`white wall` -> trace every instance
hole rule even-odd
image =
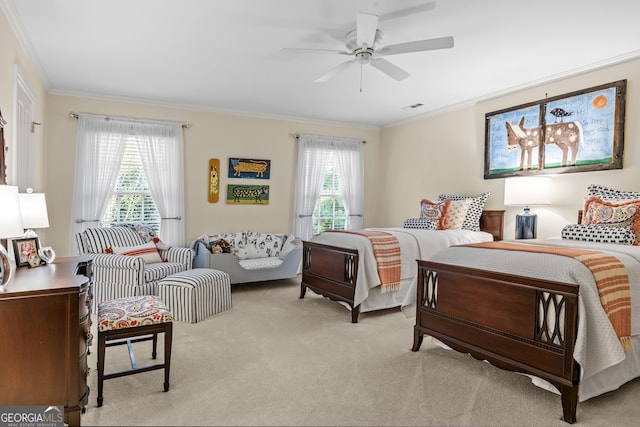
[[[48,95],[45,86],[19,44],[4,15],[0,13],[0,37],[3,53],[0,57],[0,108],[10,124],[13,118],[13,75],[15,65],[19,66],[37,100],[36,119],[43,124],[35,129],[36,161],[38,173],[36,191],[46,191],[51,227],[39,232],[44,244],[53,246],[59,256],[68,255],[71,204],[75,155],[75,119],[68,118],[71,111],[184,121],[193,125],[185,131],[185,189],[187,236],[188,241],[203,233],[228,232],[248,229],[284,232],[292,232],[296,149],[292,133],[312,133],[361,138],[365,140],[365,227],[400,226],[404,218],[418,216],[421,198],[435,198],[440,192],[475,194],[487,191],[493,193],[486,204],[488,209],[503,209],[503,179],[484,180],[484,116],[489,112],[622,79],[628,79],[627,93],[624,159],[622,170],[561,174],[553,177],[552,206],[536,210],[539,216],[539,237],[557,236],[564,225],[576,222],[576,211],[581,208],[586,186],[591,183],[599,183],[630,190],[640,190],[637,180],[640,157],[638,145],[640,130],[637,124],[640,74],[640,59],[488,100],[466,107],[382,129],[350,126],[341,124],[250,116],[241,116],[217,112],[108,100]],[[272,160],[270,204],[266,206],[233,206],[225,204],[228,157],[264,158]],[[209,158],[220,158],[222,166],[221,199],[216,205],[207,202],[207,166]],[[514,216],[520,209],[509,207],[506,214],[505,237],[513,238]],[[8,143],[12,140],[10,125],[5,132]]]
[[[47,234],[47,243],[55,248],[58,254],[68,254],[74,169],[77,120],[69,117],[69,112],[79,112],[183,121],[192,125],[184,130],[185,212],[187,243],[204,233],[219,233],[249,230],[269,232],[293,233],[293,213],[297,151],[297,142],[292,135],[296,133],[312,133],[360,138],[365,140],[365,178],[369,184],[365,192],[365,225],[370,226],[377,224],[378,174],[379,129],[281,119],[255,117],[126,102],[50,95],[47,110],[47,199],[51,226]],[[228,157],[271,159],[271,174],[269,180],[227,179]],[[226,185],[239,183],[270,185],[269,204],[264,206],[248,205],[231,205],[226,203]],[[218,158],[221,162],[220,200],[214,204],[208,202],[208,163],[210,158]]]
[[[488,191],[492,193],[487,203],[488,209],[503,209],[504,179],[484,179],[484,154],[485,114],[507,108],[627,78],[626,111],[624,143],[623,169],[619,170],[555,174],[552,180],[552,206],[531,208],[538,214],[538,238],[558,237],[563,226],[577,221],[577,211],[582,208],[587,185],[593,183],[603,184],[626,190],[640,191],[638,180],[640,164],[640,128],[637,123],[640,93],[640,60],[635,60],[481,102],[458,110],[416,120],[382,129],[380,159],[385,159],[383,185],[385,196],[384,212],[380,218],[382,224],[399,225],[404,218],[418,216],[420,199],[433,199],[441,193],[474,194]],[[515,216],[522,208],[507,206],[505,217],[505,238],[514,238]]]

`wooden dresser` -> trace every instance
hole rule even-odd
[[[15,276],[8,284],[6,292],[0,293],[0,376],[2,385],[0,389],[0,405],[33,405],[64,406],[64,422],[71,426],[79,426],[81,413],[87,404],[89,392],[86,379],[88,371],[87,362],[88,349],[91,342],[91,320],[90,311],[92,294],[91,283],[92,266],[90,258],[59,258],[52,264],[30,269],[24,267],[17,269]]]

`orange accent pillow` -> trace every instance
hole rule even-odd
[[[590,196],[585,202],[582,225],[593,225],[606,226],[618,228],[630,228],[636,236],[636,245],[640,236],[640,200],[632,200],[615,202],[611,201],[606,201],[597,196]]]
[[[441,230],[445,229],[445,221],[448,210],[451,204],[451,199],[445,199],[441,201],[436,202],[425,199],[421,200],[421,211],[420,218],[434,221],[438,223],[438,229]]]

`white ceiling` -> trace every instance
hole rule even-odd
[[[640,56],[640,2],[636,0],[315,0],[124,0],[95,1],[79,0],[1,0],[5,11],[29,55],[35,60],[49,93],[131,100],[246,114],[350,123],[377,127],[444,110],[533,85]],[[453,35],[456,46],[451,49],[395,55],[386,58],[412,75],[399,83],[370,66],[354,66],[324,84],[313,81],[350,56],[281,52],[285,47],[345,50],[344,34],[354,28],[358,11],[379,15],[379,28],[384,34],[383,45]],[[425,106],[410,111],[402,108],[419,102]]]

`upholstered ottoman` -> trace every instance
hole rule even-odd
[[[231,308],[231,297],[230,278],[228,274],[218,270],[202,268],[197,268],[168,276],[158,282],[158,293],[174,316],[174,320],[195,323]]]
[[[164,369],[164,392],[169,390],[169,381],[171,357],[172,335],[172,315],[158,296],[135,296],[103,301],[98,306],[98,364],[98,387],[97,406],[101,407],[103,403],[103,384],[105,380],[160,369]],[[164,359],[162,363],[139,367],[135,360],[132,343],[152,340],[152,359],[156,359],[158,337],[158,333],[164,333]],[[127,344],[131,365],[131,369],[109,373],[105,373],[105,361],[106,347]]]

